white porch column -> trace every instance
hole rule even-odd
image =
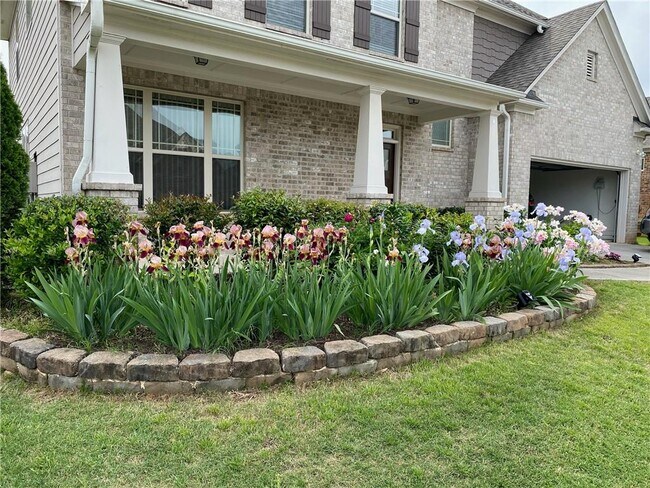
[[[491,110],[480,114],[479,128],[474,167],[472,188],[466,201],[466,211],[476,214],[481,214],[491,223],[500,220],[503,216],[503,206],[505,202],[500,191],[498,145],[498,118],[500,114],[497,110]]]
[[[368,86],[359,91],[361,95],[358,128],[353,185],[350,190],[350,198],[357,199],[381,200],[390,198],[385,184],[383,144],[382,107],[382,95],[385,90],[372,86]]]
[[[98,45],[97,51],[93,149],[91,168],[86,179],[87,183],[122,184],[132,185],[134,181],[129,166],[124,100],[120,46],[125,37],[104,33]]]
[[[496,198],[502,198],[499,181],[498,137],[498,119],[499,113],[496,109],[480,114],[479,129],[473,175],[473,182],[469,197],[471,199]]]

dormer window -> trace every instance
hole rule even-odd
[[[587,58],[586,69],[587,79],[591,81],[597,81],[597,69],[598,53],[591,51],[587,51]]]

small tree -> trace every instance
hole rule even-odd
[[[0,153],[1,157],[0,182],[0,236],[4,235],[5,231],[10,228],[12,223],[26,202],[29,184],[28,178],[29,164],[29,157],[19,142],[22,123],[22,115],[9,86],[5,67],[0,63],[1,86],[0,91],[1,98],[0,111]]]

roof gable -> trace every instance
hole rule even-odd
[[[533,84],[544,71],[561,53],[597,13],[604,3],[598,2],[549,19],[549,26],[543,34],[535,33],[518,48],[490,77],[486,82],[523,91],[528,91]]]
[[[536,83],[561,56],[592,21],[596,19],[615,61],[620,74],[640,120],[645,123],[650,123],[650,109],[642,88],[625,47],[608,3],[604,1],[582,7],[550,19],[547,31],[543,34],[533,34],[486,82],[526,92],[528,94]]]

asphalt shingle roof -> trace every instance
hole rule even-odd
[[[571,40],[604,2],[600,1],[571,11],[552,18],[548,22],[549,26],[543,34],[534,33],[491,75],[487,82],[493,84],[521,91],[527,90],[533,82]],[[500,3],[507,0],[491,0]]]
[[[509,0],[489,0],[493,3],[498,4],[502,6],[537,19],[545,21],[547,18],[513,1]]]

